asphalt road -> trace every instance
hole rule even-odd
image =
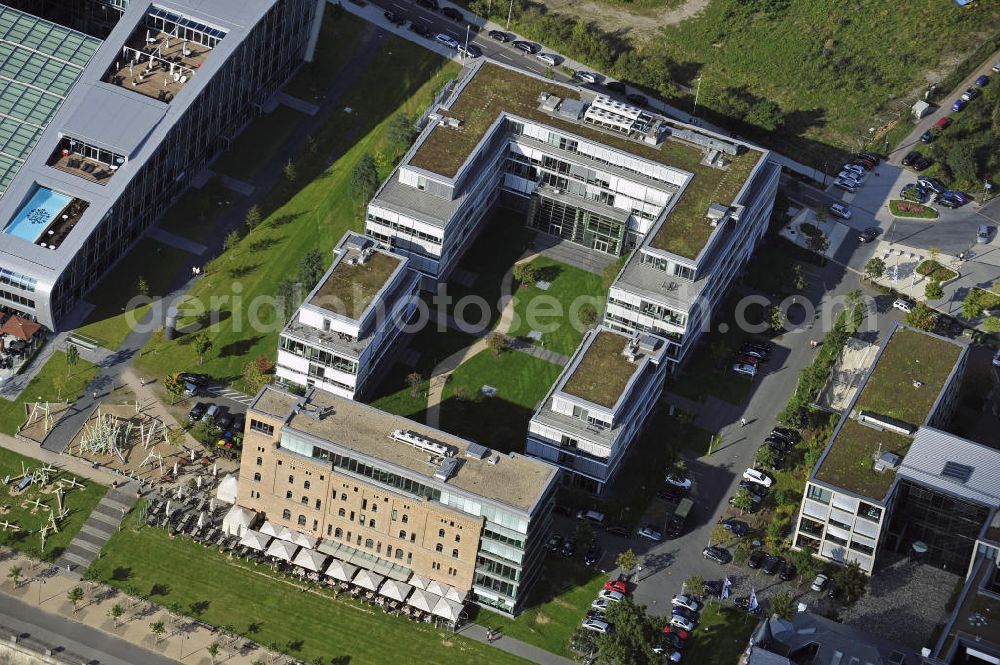
[[[42,610],[4,594],[0,594],[0,624],[21,636],[31,648],[47,647],[84,658],[85,662],[106,665],[173,665],[174,660],[140,647],[91,627]]]

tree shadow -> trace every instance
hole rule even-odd
[[[562,267],[557,265],[543,266],[537,270],[537,279],[540,281],[554,282],[563,271]]]
[[[249,249],[254,252],[263,252],[281,243],[285,238],[285,236],[272,236],[270,237],[262,238],[252,241],[249,245]]]
[[[151,596],[166,596],[171,592],[171,588],[168,584],[158,583],[154,583],[151,587],[149,594]]]
[[[126,581],[132,578],[132,569],[129,567],[115,567],[112,572],[111,579],[114,581]]]
[[[228,274],[230,277],[235,279],[243,277],[253,273],[258,268],[260,264],[249,264],[241,266],[235,267],[228,270]]]
[[[190,614],[195,617],[200,617],[207,611],[211,604],[209,600],[202,600],[193,603],[190,605],[189,610]]]
[[[249,338],[236,341],[221,347],[219,351],[219,357],[241,356],[246,354],[264,337],[259,335]]]
[[[289,213],[275,218],[267,223],[267,227],[278,228],[294,221],[304,214],[303,212],[296,212],[294,213]]]

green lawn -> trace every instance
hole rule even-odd
[[[385,131],[388,119],[398,110],[413,114],[426,107],[433,95],[457,71],[455,66],[419,46],[398,38],[386,37],[365,73],[338,105],[353,108],[351,113],[335,113],[316,135],[317,152],[302,155],[296,164],[300,183],[282,183],[268,194],[263,206],[267,216],[263,225],[207,267],[206,273],[194,286],[189,295],[220,315],[221,321],[209,334],[212,344],[201,371],[227,381],[238,377],[246,358],[265,354],[274,358],[281,324],[272,304],[261,299],[273,295],[276,283],[297,273],[299,261],[309,250],[318,249],[325,257],[345,231],[362,229],[361,209],[350,197],[350,170],[366,152],[375,154],[392,149]],[[170,342],[157,333],[134,364],[148,376],[158,376],[199,364],[190,333]],[[345,35],[357,30],[356,21],[342,15],[336,31]],[[322,168],[330,155],[342,155],[330,168]],[[319,59],[337,50],[332,46],[327,46]]]
[[[307,116],[287,106],[279,104],[271,113],[263,115],[254,120],[250,126],[243,130],[238,141],[213,164],[212,170],[245,181],[250,181],[258,175]]]
[[[702,612],[698,626],[684,649],[684,660],[685,664],[704,665],[717,665],[727,663],[737,663],[741,654],[747,647],[750,635],[758,623],[758,619],[729,605],[723,605],[717,602],[709,602]]]
[[[442,429],[492,447],[500,452],[523,451],[529,422],[535,407],[542,399],[562,370],[560,366],[537,359],[524,353],[509,350],[496,357],[486,350],[470,358],[453,373],[443,392],[440,423]],[[480,391],[485,384],[498,389],[495,397],[485,397]]]
[[[589,302],[597,312],[599,320],[602,313],[609,285],[603,277],[545,257],[539,257],[530,262],[538,271],[539,279],[552,283],[547,290],[542,290],[533,285],[520,285],[515,292],[514,323],[509,331],[512,336],[526,339],[529,332],[535,329],[544,333],[539,346],[570,357],[580,343],[586,326],[580,320],[580,306]]]
[[[58,512],[58,502],[55,494],[47,489],[61,479],[69,479],[73,475],[57,471],[49,477],[50,485],[45,488],[33,483],[22,492],[12,495],[17,482],[13,481],[0,488],[0,506],[4,507],[0,520],[20,526],[20,531],[0,530],[0,544],[49,561],[56,560],[75,536],[94,508],[104,495],[107,488],[96,483],[77,478],[86,487],[66,491],[61,503],[68,512],[67,517],[58,523],[58,531],[51,533],[46,537],[44,551],[41,550],[41,537],[36,531],[49,523],[49,510],[26,503],[36,499]],[[25,470],[41,469],[44,465],[38,460],[24,456],[0,447],[0,477],[20,477]]]
[[[15,434],[18,428],[26,419],[24,401],[36,401],[39,397],[43,401],[73,401],[82,395],[84,389],[98,372],[99,367],[79,358],[76,366],[72,368],[67,367],[65,352],[56,351],[22,392],[16,401],[0,400],[0,431],[7,434]]]
[[[896,217],[933,220],[938,218],[939,214],[934,208],[904,200],[893,199],[889,201],[889,209],[891,214]]]
[[[218,220],[240,195],[225,188],[218,177],[213,177],[200,188],[191,187],[170,207],[158,225],[165,230],[198,243],[205,243],[218,233],[215,227]],[[236,150],[243,146],[242,134],[231,150]],[[230,153],[224,153],[219,160],[224,159]]]
[[[568,658],[574,658],[568,647],[570,638],[582,622],[591,603],[602,588],[608,576],[575,560],[568,560],[556,553],[546,558],[539,578],[528,599],[525,610],[513,620],[480,608],[476,622],[489,628],[499,629],[503,635],[523,641]]]
[[[137,285],[141,276],[146,281],[149,297],[156,299],[166,295],[176,283],[178,276],[185,266],[196,266],[201,260],[185,251],[177,249],[146,237],[138,242],[87,296],[87,300],[96,305],[77,332],[100,342],[102,346],[113,350],[119,346],[131,330],[130,323],[140,321],[148,308],[147,304],[139,307],[136,311],[126,311],[132,299],[138,295]]]
[[[153,601],[168,606],[178,605],[185,613],[197,615],[197,619],[219,626],[231,625],[238,632],[258,642],[284,651],[305,662],[349,662],[353,665],[383,664],[398,665],[402,648],[407,662],[452,664],[523,663],[521,659],[446,631],[398,617],[392,617],[350,600],[336,600],[323,595],[302,592],[282,581],[256,574],[257,567],[242,567],[226,556],[183,537],[170,537],[163,529],[144,527],[136,531],[130,518],[127,528],[114,534],[91,569],[101,579],[120,588],[133,587]]]
[[[942,265],[935,260],[927,259],[920,263],[916,269],[917,273],[928,277],[932,281],[947,281],[957,277],[957,273],[953,270]]]

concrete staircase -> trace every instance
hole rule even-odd
[[[105,543],[118,528],[123,518],[123,509],[128,512],[136,502],[136,498],[132,482],[116,489],[110,489],[96,506],[76,536],[57,560],[57,564],[62,572],[78,579],[97,557]]]

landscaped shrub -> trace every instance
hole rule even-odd
[[[939,213],[933,208],[914,202],[903,200],[890,200],[889,207],[891,213],[896,216],[923,219],[936,219]],[[909,197],[910,191],[903,191],[903,197]]]
[[[799,225],[800,231],[807,236],[814,237],[822,235],[822,231],[816,226],[808,222],[804,222]]]

